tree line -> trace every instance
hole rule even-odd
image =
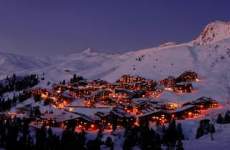
[[[113,140],[109,137],[104,141],[102,141],[102,133],[103,132],[99,131],[95,139],[89,140],[86,139],[86,133],[83,131],[79,133],[75,132],[72,128],[67,128],[63,131],[61,135],[59,136],[54,133],[52,128],[47,128],[45,125],[40,128],[31,128],[29,124],[30,124],[31,120],[29,119],[12,118],[4,116],[0,116],[0,148],[3,148],[7,150],[22,150],[20,149],[27,150],[65,150],[63,149],[74,150],[78,149],[81,150],[99,150],[102,145],[103,145],[113,150]]]
[[[143,150],[161,150],[164,146],[168,149],[184,150],[182,140],[184,140],[184,136],[182,128],[180,123],[177,124],[175,120],[172,120],[167,127],[163,125],[159,125],[157,126],[161,129],[160,132],[155,130],[151,128],[149,128],[148,122],[145,123],[138,127],[137,126],[131,127],[127,127],[126,130],[125,128],[123,149],[126,150],[132,150],[133,147],[136,146],[140,147]]]
[[[0,97],[3,96],[4,93],[9,92],[16,91],[20,91],[24,90],[28,88],[30,88],[38,84],[39,83],[39,79],[37,75],[36,74],[32,74],[24,76],[16,76],[14,73],[12,76],[8,76],[3,80],[0,81]]]
[[[11,98],[6,98],[0,97],[0,112],[3,112],[9,110],[14,106],[16,106],[17,103],[20,103],[26,100],[32,96],[31,92],[27,90],[24,90],[24,91],[18,94],[17,96],[15,95]]]

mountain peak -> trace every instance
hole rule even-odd
[[[220,21],[216,21],[209,23],[204,29],[198,37],[198,38],[195,39],[194,43],[200,45],[204,45],[211,44],[211,43],[226,39],[226,38],[230,38],[230,22]]]
[[[98,52],[94,49],[92,48],[88,48],[84,50],[81,52],[83,54],[90,55]]]

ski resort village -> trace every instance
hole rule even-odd
[[[171,1],[153,0],[38,0],[0,0],[0,150],[230,150],[230,20],[230,0],[177,0]]]
[[[164,79],[158,81],[128,74],[123,75],[113,83],[102,80],[89,80],[75,74],[67,82],[66,80],[46,86],[46,88],[37,85],[45,79],[44,74],[40,75],[33,74],[25,76],[10,76],[2,80],[0,85],[1,89],[0,93],[2,98],[0,103],[1,117],[1,128],[4,129],[5,124],[11,124],[18,120],[22,119],[22,123],[33,130],[48,130],[49,132],[57,130],[70,131],[80,134],[88,134],[92,136],[97,136],[96,140],[104,134],[107,136],[106,142],[104,143],[105,147],[114,147],[110,134],[113,138],[121,135],[124,131],[130,139],[129,134],[139,133],[134,130],[147,128],[156,128],[160,129],[156,134],[159,143],[155,144],[157,149],[161,147],[160,136],[174,136],[169,133],[178,134],[175,139],[180,141],[177,146],[183,146],[181,142],[185,137],[182,130],[181,123],[176,124],[176,121],[181,122],[188,120],[196,121],[200,120],[200,127],[197,129],[196,138],[199,138],[206,134],[213,134],[215,129],[213,120],[205,119],[205,116],[212,112],[220,110],[223,106],[219,101],[205,95],[196,98],[181,102],[176,99],[163,99],[161,98],[164,93],[169,93],[181,96],[200,91],[192,85],[201,83],[202,81],[197,73],[192,71],[186,71],[176,76],[170,76]],[[226,112],[225,118],[220,113],[216,120],[219,123],[225,123],[230,122],[230,113]],[[99,146],[104,144],[103,143],[93,143],[92,147]],[[175,132],[172,128],[173,123],[175,127]],[[128,143],[127,148],[133,146]],[[3,136],[5,131],[0,131]],[[116,147],[122,146],[118,144]],[[6,99],[3,97],[9,97]]]
[[[45,104],[53,106],[47,111],[38,113],[42,117],[31,122],[34,125],[44,125],[60,127],[64,128],[69,121],[74,122],[76,131],[82,129],[86,130],[109,129],[115,130],[117,127],[136,126],[145,122],[155,122],[159,124],[167,123],[173,119],[186,119],[198,117],[208,111],[220,107],[220,104],[215,100],[205,96],[183,103],[178,103],[174,100],[161,100],[161,93],[168,91],[177,94],[182,94],[191,93],[195,90],[192,85],[193,82],[199,82],[198,75],[194,72],[187,71],[176,78],[172,77],[158,81],[149,80],[138,76],[124,75],[114,83],[109,83],[102,80],[94,80],[90,81],[83,78],[83,77],[74,75],[70,82],[64,81],[58,84],[54,84],[51,89],[35,88],[31,91],[36,101],[43,101]],[[31,115],[30,109],[23,107],[16,108],[16,116],[17,112],[28,117]],[[63,110],[61,114],[60,113],[56,114],[54,110]],[[30,110],[28,111],[21,111],[23,110]]]
[[[230,128],[230,76],[229,72],[230,56],[230,23],[217,21],[207,25],[199,37],[190,42],[181,44],[167,43],[155,48],[150,48],[122,54],[109,54],[97,52],[91,49],[87,49],[79,53],[62,57],[52,58],[52,62],[42,58],[33,58],[14,54],[0,53],[0,149],[7,150],[23,149],[28,150],[61,150],[65,149],[100,150],[116,149],[132,150],[159,150],[163,149],[192,150],[206,149],[215,150],[220,148],[224,150],[229,150]]]

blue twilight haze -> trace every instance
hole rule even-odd
[[[99,51],[112,52],[121,52],[156,46],[164,42],[171,41],[186,42],[196,37],[207,23],[216,20],[230,20],[230,0],[36,0],[2,0],[0,3],[0,51],[18,53],[26,55],[39,55],[64,54],[78,52],[89,47]]]

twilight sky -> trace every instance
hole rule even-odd
[[[99,51],[114,52],[120,52],[152,47],[156,46],[163,42],[172,41],[182,42],[191,40],[199,34],[202,29],[208,22],[216,20],[230,20],[230,0],[4,0],[0,0],[0,51],[19,53],[26,55],[39,55],[62,54],[78,52],[89,47]]]

